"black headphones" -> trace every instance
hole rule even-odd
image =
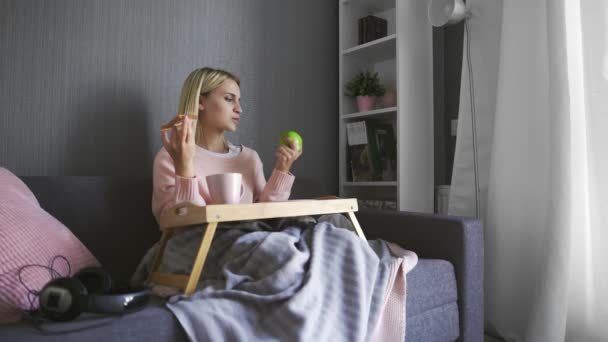
[[[143,307],[147,302],[150,296],[149,290],[145,288],[116,287],[108,273],[100,267],[90,267],[81,270],[71,277],[56,278],[45,285],[39,293],[39,311],[45,317],[55,321],[66,321],[76,318],[80,313],[85,312],[119,314],[134,311]]]

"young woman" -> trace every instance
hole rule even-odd
[[[293,163],[303,153],[297,147],[295,141],[289,140],[289,146],[281,145],[276,150],[276,163],[270,178],[266,181],[261,160],[253,149],[240,145],[233,145],[225,139],[224,132],[235,132],[241,119],[242,109],[240,103],[240,80],[234,75],[226,71],[206,67],[192,71],[185,81],[182,89],[178,111],[179,115],[161,127],[163,146],[156,156],[153,165],[153,191],[152,208],[157,221],[164,209],[186,201],[201,206],[211,202],[205,176],[214,174],[233,172],[242,173],[243,193],[241,203],[273,201],[283,201],[288,200],[295,177],[289,172]]]

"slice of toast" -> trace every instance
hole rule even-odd
[[[160,130],[162,131],[170,129],[174,127],[178,127],[182,125],[183,119],[184,119],[186,115],[184,114],[178,114],[177,116],[172,119],[167,123],[161,125]],[[194,121],[198,120],[198,116],[196,115],[188,114],[188,118],[189,118]]]

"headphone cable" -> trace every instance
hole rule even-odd
[[[49,266],[37,264],[30,264],[22,265],[17,271],[17,276],[20,283],[26,290],[28,294],[27,298],[29,302],[30,306],[30,311],[36,311],[34,301],[39,296],[40,290],[31,289],[22,278],[22,272],[26,269],[32,267],[37,267],[42,268],[48,270],[51,281],[58,278],[63,277],[68,277],[71,273],[71,267],[70,263],[66,257],[62,255],[55,255],[50,262]],[[65,275],[60,274],[55,268],[55,261],[62,258],[67,266],[67,274]]]

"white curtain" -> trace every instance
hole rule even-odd
[[[460,114],[449,210],[451,214],[474,216],[476,211],[471,125],[471,102],[475,102],[478,149],[477,156],[480,196],[479,214],[485,226],[485,316],[487,324],[509,341],[607,341],[608,334],[608,131],[608,93],[608,0],[468,0],[473,16],[468,22],[469,36],[464,48]],[[470,46],[470,70],[467,61],[467,42]],[[473,96],[469,92],[472,74]]]

